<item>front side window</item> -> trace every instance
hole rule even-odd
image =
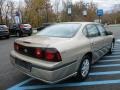
[[[96,26],[94,25],[88,25],[86,26],[88,35],[86,36],[91,37],[96,37],[100,35],[98,30]]]
[[[44,36],[52,37],[56,37],[69,38],[73,37],[77,32],[81,26],[80,24],[57,24],[50,26],[37,33],[37,35]]]

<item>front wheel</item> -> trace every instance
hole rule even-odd
[[[77,77],[78,80],[82,81],[86,79],[87,78],[90,71],[91,63],[91,59],[89,55],[87,55],[83,57],[82,61],[78,70]]]
[[[114,47],[114,43],[112,41],[111,45],[110,50],[109,48],[108,54],[112,54],[112,50]]]

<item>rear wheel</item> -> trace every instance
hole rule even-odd
[[[81,81],[85,80],[87,78],[90,71],[91,63],[91,57],[89,55],[85,55],[87,56],[84,56],[80,65],[77,75],[77,79]]]
[[[28,36],[31,36],[33,34],[28,34]]]

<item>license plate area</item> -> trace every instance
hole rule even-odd
[[[31,67],[32,67],[31,63],[20,60],[16,58],[15,60],[15,64],[16,64],[21,67],[29,71],[31,71]]]
[[[30,30],[30,28],[25,28],[25,30]]]

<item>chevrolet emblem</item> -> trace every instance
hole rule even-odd
[[[27,53],[29,51],[26,49],[24,49],[24,52]]]

